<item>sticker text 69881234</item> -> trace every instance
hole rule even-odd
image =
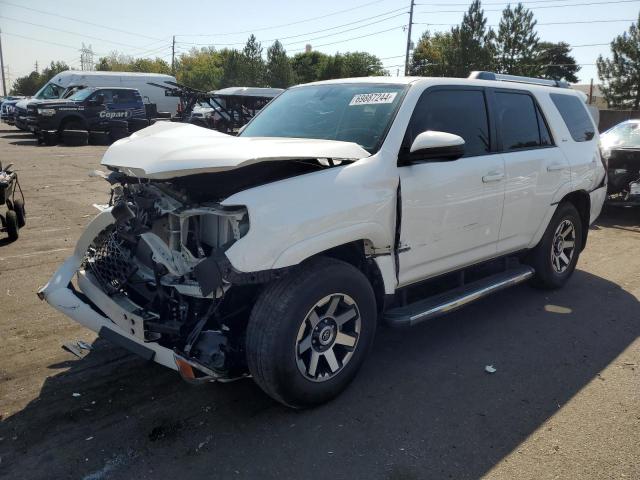
[[[349,106],[365,105],[384,104],[393,102],[398,92],[380,92],[382,93],[377,93],[359,94],[355,95],[350,101]]]

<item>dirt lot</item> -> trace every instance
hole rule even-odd
[[[90,479],[229,478],[506,479],[640,479],[640,210],[607,210],[592,231],[574,277],[563,291],[541,292],[524,285],[498,294],[466,309],[410,331],[380,330],[371,356],[351,388],[332,403],[311,411],[293,412],[270,400],[249,380],[223,385],[189,386],[172,371],[143,361],[100,340],[83,360],[61,350],[62,343],[77,339],[94,342],[95,336],[37,299],[35,293],[67,255],[94,211],[90,204],[107,200],[108,184],[86,175],[98,165],[104,147],[37,147],[32,137],[2,125],[0,129],[0,162],[16,164],[27,199],[28,222],[17,243],[0,242],[0,478]],[[498,368],[492,376],[483,371],[488,363]]]

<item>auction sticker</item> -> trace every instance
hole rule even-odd
[[[385,104],[393,102],[398,92],[385,92],[383,93],[378,93],[358,94],[353,97],[348,106],[366,105]]]

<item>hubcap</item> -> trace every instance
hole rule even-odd
[[[351,358],[356,348],[360,333],[361,325],[361,318],[357,305],[351,297],[345,294],[336,293],[325,297],[316,303],[306,316],[299,329],[295,347],[296,362],[300,373],[309,380],[319,382],[331,379],[344,368]]]
[[[560,274],[565,272],[569,267],[575,253],[575,228],[573,224],[569,219],[565,219],[560,224],[555,231],[551,251],[551,263],[555,272]]]

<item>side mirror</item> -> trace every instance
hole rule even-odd
[[[405,162],[402,163],[408,164],[421,161],[443,161],[456,160],[464,155],[464,147],[465,143],[464,139],[457,135],[445,132],[437,131],[425,131],[416,136],[411,146]]]

